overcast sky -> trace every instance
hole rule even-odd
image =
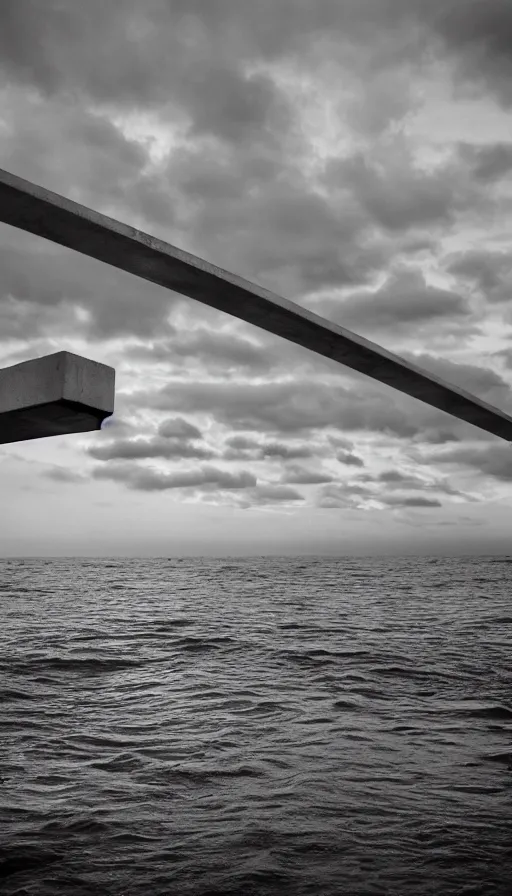
[[[512,3],[507,0],[89,0],[2,0],[0,7],[0,166],[236,272],[381,344],[510,412],[512,375]],[[0,225],[0,365],[5,366],[65,348],[115,366],[117,374],[116,414],[102,432],[2,446],[0,453],[1,554],[157,554],[510,552],[512,529],[512,446],[399,393],[206,307],[8,226]]]

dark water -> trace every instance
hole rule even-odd
[[[4,894],[101,894],[119,896],[166,894],[348,894],[352,895],[512,894],[512,634],[512,561],[504,559],[438,560],[250,560],[194,561],[0,560],[0,775],[0,872]]]

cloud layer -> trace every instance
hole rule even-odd
[[[512,205],[512,143],[510,139],[512,6],[500,0],[463,0],[447,5],[439,0],[282,0],[223,0],[80,2],[5,0],[0,9],[0,166],[162,238],[296,301],[406,357],[495,404],[512,412],[512,254],[508,248]],[[127,274],[2,225],[0,229],[0,348],[5,364],[66,347],[117,366],[117,413],[96,438],[44,446],[46,486],[70,491],[84,482],[117,490],[121,515],[132,500],[157,501],[163,519],[170,494],[184,505],[214,506],[300,521],[313,511],[346,520],[350,512],[381,513],[414,529],[419,516],[445,523],[461,504],[485,506],[512,481],[507,449],[475,429],[290,344]]]

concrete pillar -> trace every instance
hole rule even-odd
[[[115,370],[108,366],[65,351],[61,351],[51,355],[17,364],[0,370],[0,444],[73,433],[85,432],[100,429],[102,421],[114,412]]]

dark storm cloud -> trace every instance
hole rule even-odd
[[[64,7],[54,0],[41,7],[30,0],[7,0],[3,5],[0,48],[5,72],[20,82],[35,85],[47,96],[62,94],[144,110],[162,107],[191,125],[193,133],[208,133],[233,141],[257,137],[262,129],[271,128],[277,117],[282,118],[283,109],[272,81],[262,74],[246,72],[241,61],[257,59],[259,55],[249,32],[250,23],[244,20],[243,4],[240,17],[236,8],[207,4],[194,10],[192,6],[150,0],[142,7],[131,0],[108,3],[90,0],[86,6],[75,0]]]
[[[426,4],[421,0],[319,0],[314,4],[285,0],[277,5],[268,0],[237,0],[176,0],[171,4],[158,0],[148,0],[143,7],[130,0],[107,3],[91,0],[85,5],[75,0],[63,6],[54,0],[42,6],[33,0],[4,0],[2,7],[1,54],[6,72],[22,81],[39,84],[41,89],[51,93],[60,89],[84,90],[97,99],[147,103],[168,103],[170,85],[182,102],[196,96],[200,88],[211,88],[202,66],[195,71],[193,62],[203,58],[211,65],[212,59],[278,59],[289,54],[300,54],[322,38],[330,38],[336,47],[356,46],[359,56],[373,55],[376,69],[405,60],[418,62],[425,51],[433,48],[429,39],[436,37],[440,48],[460,61],[461,71],[468,79],[481,79],[505,101],[510,98],[510,36],[512,25],[510,5],[502,0],[462,0],[448,4],[439,0]],[[210,105],[212,118],[234,120],[227,110],[237,110],[238,92],[227,76],[222,85],[226,98],[211,89],[201,107],[205,116]],[[262,124],[261,99],[257,91],[248,104],[253,122]],[[182,73],[182,83],[173,84],[177,62]]]
[[[495,357],[502,361],[502,362],[507,369],[512,370],[512,348],[508,348],[495,353]]]
[[[0,253],[2,276],[0,284],[0,315],[3,338],[27,338],[41,334],[53,335],[65,329],[71,335],[103,339],[136,333],[139,337],[150,336],[156,331],[162,331],[164,320],[175,302],[182,299],[163,289],[81,255],[49,244],[28,234],[0,225],[0,237],[5,236]],[[75,313],[76,308],[84,309],[90,316],[81,320]]]
[[[360,237],[369,223],[351,199],[337,207],[316,193],[303,174],[289,175],[294,165],[293,154],[273,151],[272,178],[265,171],[265,149],[260,159],[252,146],[245,155],[242,146],[232,153],[227,176],[213,166],[211,177],[220,176],[219,196],[213,203],[206,193],[194,198],[193,175],[204,174],[205,156],[191,147],[173,157],[156,181],[141,171],[144,155],[138,146],[131,157],[131,144],[111,124],[106,132],[111,146],[99,147],[90,131],[104,123],[95,121],[83,132],[70,126],[61,136],[62,152],[68,156],[55,163],[53,145],[55,138],[50,120],[41,119],[39,130],[24,139],[22,130],[13,127],[12,158],[3,146],[0,163],[11,170],[131,223],[140,223],[180,246],[284,294],[293,296],[321,287],[365,283],[387,260],[387,251],[375,242],[369,246]],[[3,287],[4,304],[10,301],[4,333],[51,331],[62,304],[85,308],[91,317],[85,321],[70,320],[67,325],[93,338],[128,335],[151,337],[165,333],[165,320],[174,304],[184,301],[175,294],[110,267],[32,237],[3,228],[6,278]],[[236,365],[263,369],[266,361],[277,362],[270,349],[264,353],[248,340],[230,343],[222,333],[214,337],[204,332],[160,342],[149,351],[157,361],[175,357],[188,359],[203,353],[211,365],[222,365],[222,353]],[[195,311],[198,322],[213,313],[185,301]],[[132,348],[133,357],[147,355],[147,347]],[[25,158],[18,153],[18,140],[24,147]],[[67,106],[58,121],[67,119]],[[124,172],[123,153],[128,157]]]
[[[204,492],[245,489],[255,487],[257,483],[256,477],[251,473],[247,471],[230,472],[213,467],[204,467],[189,471],[178,471],[170,473],[166,473],[146,468],[129,462],[125,463],[120,462],[95,468],[92,473],[93,478],[120,482],[132,489],[144,491],[160,491],[180,489]]]
[[[388,114],[379,87],[388,70],[416,60],[428,34],[440,34],[457,49],[452,30],[440,27],[446,16],[439,0],[425,9],[419,1],[320,0],[312,6],[287,0],[281,4],[239,2],[175,3],[151,0],[142,6],[131,0],[61,4],[51,0],[42,7],[31,0],[4,0],[0,14],[0,64],[15,93],[2,152],[2,163],[23,175],[130,221],[144,220],[150,230],[292,298],[321,288],[365,285],[387,266],[393,248],[374,228],[395,233],[446,224],[461,205],[460,184],[450,163],[433,174],[417,168],[405,149],[393,148],[384,159],[360,150],[328,166],[321,195],[300,165],[305,144],[290,101],[269,75],[249,69],[261,62],[303,61],[307,68],[320,46],[340,65],[345,54],[363,82],[370,69],[382,68],[357,101],[367,109],[362,118]],[[45,247],[45,254],[26,248],[9,262],[4,292],[8,334],[52,329],[61,304],[84,306],[92,314],[88,322],[66,321],[89,336],[159,334],[175,295],[59,249]],[[93,106],[103,103],[115,110],[153,112],[161,120],[185,130],[192,142],[177,147],[156,171],[149,164],[147,148],[135,143]],[[397,316],[406,321],[468,316],[461,298],[429,288],[422,300],[423,315],[403,296],[369,305],[346,306],[347,320],[386,328]],[[180,359],[204,356],[210,366],[223,365],[222,354],[236,366],[263,370],[267,355],[253,347],[198,335],[168,345]],[[166,342],[151,348],[154,359],[165,360]],[[483,43],[488,47],[490,19],[480,21]],[[390,111],[400,107],[401,98],[389,97]],[[24,276],[24,288],[9,283]],[[413,294],[424,286],[410,283]],[[19,85],[31,90],[22,98]],[[471,46],[479,35],[472,31]]]
[[[337,453],[336,457],[339,462],[348,466],[364,467],[364,461],[359,456],[349,452],[342,451]]]
[[[447,271],[463,283],[468,285],[482,295],[484,299],[493,302],[500,302],[509,301],[512,297],[512,252],[487,249],[475,249],[457,254],[448,259]]]
[[[471,437],[478,438],[480,431],[408,396],[400,395],[360,375],[354,378],[354,388],[346,388],[336,378],[327,383],[316,379],[304,379],[298,371],[293,380],[260,383],[191,381],[170,383],[159,390],[135,392],[124,398],[128,406],[149,408],[165,411],[208,414],[224,425],[238,431],[245,430],[260,434],[266,432],[283,437],[302,436],[316,430],[333,429],[348,433],[365,431],[383,434],[392,438],[407,439],[437,443]]]
[[[189,220],[188,239],[193,241],[193,251],[224,267],[292,298],[316,289],[365,283],[387,262],[389,251],[371,232],[364,235],[374,224],[357,200],[346,189],[341,199],[315,190],[315,182],[300,166],[304,145],[288,147],[285,140],[279,149],[265,147],[258,152],[253,148],[237,147],[236,153],[229,152],[227,162],[221,157],[210,159],[201,152],[188,149],[170,158],[168,174],[173,183],[179,184],[184,195],[192,205],[193,215]],[[212,188],[219,193],[211,199]]]
[[[506,444],[491,444],[482,446],[459,446],[434,454],[424,454],[422,459],[418,458],[419,462],[453,466],[466,466],[474,469],[487,476],[506,482],[512,482],[512,454],[510,446]]]
[[[467,300],[459,294],[427,284],[423,274],[418,270],[402,270],[390,275],[384,284],[378,290],[369,292],[360,292],[345,299],[331,298],[324,298],[315,302],[315,310],[342,326],[359,331],[395,331],[414,330],[419,325],[431,324],[438,326],[440,320],[455,321],[458,329],[463,326],[472,313]]]
[[[467,160],[472,170],[473,175],[476,179],[484,184],[491,184],[507,176],[512,170],[512,143],[505,143],[501,142],[489,145],[477,145],[464,143],[460,144],[460,153],[462,158]]]
[[[13,88],[2,93],[2,112],[5,121],[0,150],[0,166],[84,204],[101,210],[115,218],[121,218],[136,226],[162,230],[172,238],[176,221],[176,205],[171,188],[165,189],[160,177],[149,164],[147,147],[123,134],[121,128],[107,117],[89,108],[85,102],[79,103],[59,98],[52,101],[39,101],[34,95]],[[66,251],[38,240],[39,247],[48,246],[62,254]]]
[[[155,392],[137,392],[126,398],[127,402],[160,410],[208,413],[224,424],[239,430],[266,431],[290,435],[330,427],[346,431],[375,430],[401,437],[412,437],[424,429],[417,416],[410,416],[411,401],[400,402],[384,388],[374,391],[360,380],[360,389],[349,390],[335,383],[331,384],[297,378],[293,380],[269,383],[211,382],[203,381],[172,383]],[[433,420],[437,420],[439,415],[428,415]]]
[[[321,193],[303,166],[305,142],[293,103],[269,74],[255,70],[260,62],[298,64],[311,72],[324,52],[342,74],[345,63],[355,73],[354,114],[349,121],[365,135],[384,132],[409,109],[408,85],[434,39],[462,61],[469,75],[504,89],[493,65],[504,65],[502,37],[508,19],[491,0],[486,15],[461,3],[447,12],[440,0],[428,4],[415,0],[318,0],[313,4],[285,0],[281,3],[217,0],[167,3],[163,0],[103,2],[4,0],[0,10],[0,62],[11,97],[0,162],[16,172],[132,223],[142,222],[150,231],[295,299],[318,289],[365,286],[386,269],[396,246],[393,241],[419,229],[424,236],[449,223],[470,200],[452,162],[432,173],[419,169],[399,140],[384,155],[374,147],[353,152],[327,167]],[[174,342],[164,334],[167,314],[180,300],[173,294],[93,261],[39,242],[23,243],[11,234],[6,241],[5,281],[0,290],[2,333],[13,336],[66,331],[94,338],[130,335],[163,339],[149,350],[155,359],[166,360],[166,350],[185,361],[201,359],[210,367],[262,370],[278,356],[243,343],[199,333]],[[400,284],[390,283],[394,293],[373,298],[363,294],[346,300],[344,324],[385,329],[452,320],[469,332],[472,318],[462,296],[415,282],[400,294]],[[150,165],[147,148],[126,137],[106,113],[148,112],[190,141],[179,145],[155,168]],[[477,182],[506,167],[507,148],[471,162]],[[89,311],[90,318],[82,321],[73,314],[76,305]],[[401,79],[388,81],[388,74],[405,66]],[[197,307],[198,320],[203,320],[207,310]]]
[[[497,98],[507,107],[512,101],[512,57],[510,48],[512,35],[512,5],[506,0],[466,0],[446,5],[439,0],[431,5],[432,10],[437,9],[433,22],[434,28],[442,39],[447,50],[460,62],[460,76],[463,81],[476,81],[494,92]],[[430,11],[425,13],[427,18],[431,16]]]
[[[404,231],[414,228],[423,228],[447,223],[452,217],[458,201],[457,192],[457,181],[453,179],[453,170],[451,165],[431,175],[415,166],[407,155],[398,164],[396,159],[388,159],[384,169],[380,158],[373,159],[369,151],[364,154],[360,152],[344,160],[330,162],[324,175],[325,183],[332,189],[339,185],[350,189],[372,221],[390,231]]]
[[[176,331],[170,339],[147,345],[130,346],[125,353],[128,358],[147,360],[172,364],[178,359],[178,363],[183,363],[183,359],[191,359],[207,366],[213,370],[219,368],[225,371],[235,368],[257,372],[266,371],[280,363],[281,359],[277,348],[264,346],[231,333],[203,328],[199,328],[194,333]]]

